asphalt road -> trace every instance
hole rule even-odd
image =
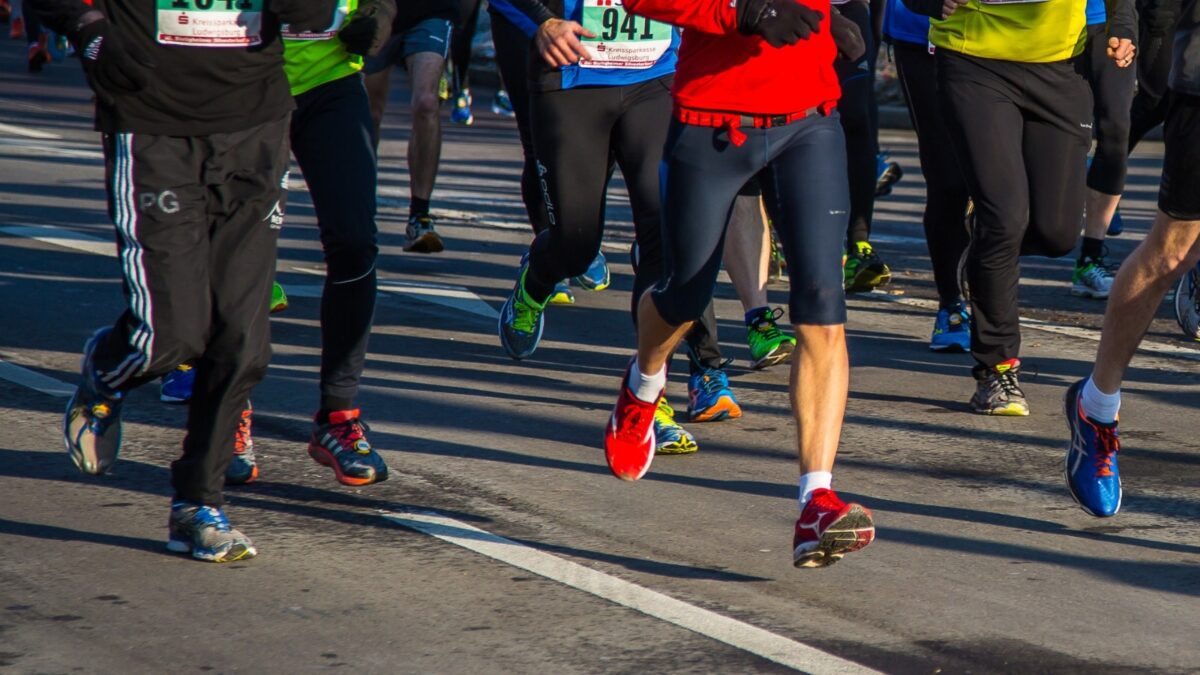
[[[168,464],[178,453],[185,410],[160,404],[152,385],[129,397],[123,457],[112,476],[85,479],[69,464],[59,436],[61,414],[86,336],[121,311],[121,289],[105,214],[102,165],[84,87],[74,64],[54,64],[38,79],[24,74],[16,42],[0,44],[0,611],[0,670],[13,673],[306,672],[337,668],[347,672],[864,672],[1200,672],[1200,446],[1200,351],[1180,337],[1166,305],[1129,373],[1123,414],[1125,505],[1113,520],[1091,519],[1070,500],[1060,474],[1066,439],[1060,399],[1067,384],[1088,372],[1103,304],[1068,296],[1070,261],[1030,260],[1024,265],[1025,383],[1034,414],[1021,420],[970,415],[969,357],[928,352],[932,284],[918,223],[923,195],[911,134],[885,131],[883,141],[907,173],[894,194],[878,203],[877,247],[897,272],[891,290],[850,299],[851,392],[835,487],[875,510],[879,537],[872,546],[825,570],[795,570],[788,557],[796,494],[795,435],[788,411],[785,370],[750,372],[733,288],[720,285],[718,308],[733,384],[747,414],[738,421],[692,426],[702,448],[695,456],[658,458],[646,479],[629,485],[609,476],[600,450],[601,432],[633,341],[628,316],[628,204],[619,185],[611,192],[607,245],[615,273],[614,288],[550,310],[543,346],[528,362],[511,362],[499,347],[494,321],[528,239],[516,186],[520,155],[511,123],[478,109],[475,127],[448,127],[435,209],[449,250],[431,257],[403,253],[406,119],[398,86],[381,157],[381,295],[360,402],[373,439],[392,467],[389,482],[361,489],[343,487],[303,452],[317,395],[319,250],[311,204],[296,171],[277,268],[293,304],[272,321],[276,358],[253,399],[260,482],[229,490],[229,516],[259,545],[258,559],[210,566],[164,551]],[[1153,207],[1161,145],[1141,148],[1131,168],[1125,235],[1109,243],[1117,260],[1145,233]],[[667,392],[683,408],[685,385],[676,373]],[[777,285],[771,300],[783,304],[787,286]]]

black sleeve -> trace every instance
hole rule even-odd
[[[289,24],[291,30],[302,32],[307,31],[320,31],[330,26],[332,22],[337,4],[336,0],[269,0],[268,9],[277,16],[282,23]]]
[[[1137,40],[1137,16],[1134,6],[1133,0],[1105,0],[1107,19],[1107,36],[1133,40]]]
[[[942,0],[900,0],[912,12],[936,19],[942,19],[943,4]]]
[[[43,24],[55,32],[69,37],[72,41],[76,40],[80,19],[85,13],[94,10],[80,0],[31,0],[30,5],[35,13]]]
[[[560,18],[554,13],[544,4],[538,0],[504,0],[512,7],[526,16],[538,26],[551,19]]]

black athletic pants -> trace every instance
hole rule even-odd
[[[847,246],[852,246],[856,242],[869,240],[871,228],[877,179],[878,131],[878,108],[874,93],[875,69],[878,48],[874,41],[870,10],[866,4],[853,0],[837,7],[840,13],[858,26],[866,46],[865,54],[853,63],[839,57],[834,64],[843,91],[838,104],[838,109],[845,135],[850,197],[849,222],[847,230]]]
[[[233,452],[235,431],[251,390],[264,377],[271,354],[268,317],[278,235],[284,220],[288,117],[246,130],[195,137],[107,134],[103,137],[109,214],[116,226],[118,250],[128,307],[107,335],[95,345],[93,358],[100,378],[108,387],[125,392],[164,374],[182,362],[193,360],[197,365],[182,457],[171,465],[175,498],[220,507],[225,471]]]
[[[1086,157],[1091,145],[1092,96],[1080,60],[1033,64],[977,58],[941,49],[937,53],[939,93],[951,132],[955,153],[976,206],[967,266],[972,308],[972,353],[980,368],[989,368],[1019,355],[1020,337],[1018,304],[1019,256],[1023,254],[1062,256],[1072,251],[1080,232],[1085,199]]]
[[[1124,191],[1129,147],[1131,106],[1133,101],[1137,69],[1131,67],[1119,68],[1107,55],[1107,40],[1105,24],[1088,25],[1088,45],[1083,59],[1094,100],[1094,133],[1096,141],[1095,153],[1087,177],[1087,186],[1091,189],[1107,195],[1120,195]]]
[[[931,260],[935,284],[941,306],[946,309],[962,300],[958,274],[959,262],[970,241],[965,219],[970,193],[952,149],[952,141],[937,94],[936,58],[926,45],[896,42],[892,48],[899,78],[919,144],[919,160],[926,184],[927,195],[923,221],[924,231]]]
[[[536,159],[530,127],[530,95],[528,81],[529,50],[532,40],[516,26],[497,12],[490,12],[492,33],[498,67],[511,101],[523,153],[523,165],[521,177],[521,196],[535,235],[547,229],[548,223],[537,171]]]
[[[369,105],[361,75],[356,74],[318,86],[295,97],[297,108],[291,122],[291,148],[303,173],[315,210],[326,263],[326,275],[321,304],[322,351],[320,376],[321,410],[352,410],[363,368],[376,299],[376,162]]]
[[[1139,21],[1138,53],[1135,63],[1137,70],[1137,91],[1131,109],[1131,125],[1128,149],[1130,153],[1147,133],[1165,120],[1170,97],[1168,87],[1168,80],[1173,58],[1173,37],[1181,12],[1181,0],[1137,0],[1136,5]]]
[[[471,63],[472,47],[478,24],[480,7],[483,0],[460,0],[459,14],[460,23],[454,28],[450,52],[455,91],[461,91],[469,88],[469,71]]]

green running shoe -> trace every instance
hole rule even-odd
[[[789,361],[796,345],[796,340],[779,329],[776,322],[783,316],[783,308],[764,308],[751,321],[747,326],[747,341],[751,354],[751,368],[758,370]]]
[[[275,313],[285,310],[288,306],[288,298],[282,286],[278,282],[274,282],[272,290],[270,312]]]
[[[844,287],[846,292],[866,292],[891,281],[891,273],[889,268],[875,252],[869,242],[865,241],[855,242],[852,250],[844,257]]]
[[[656,447],[656,454],[668,455],[675,454],[689,454],[697,452],[698,446],[693,436],[674,420],[674,409],[668,403],[666,397],[662,395],[658,402],[654,417],[654,428]]]
[[[545,303],[538,303],[527,295],[525,289],[525,281],[528,265],[522,265],[519,277],[513,291],[501,310],[498,322],[498,330],[503,348],[510,357],[519,360],[532,355],[538,346],[543,331]]]

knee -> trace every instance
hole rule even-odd
[[[439,107],[439,101],[436,92],[427,92],[414,95],[412,102],[412,114],[415,119],[420,119],[425,120],[436,119]]]
[[[820,325],[801,323],[794,325],[797,342],[799,347],[809,349],[828,349],[837,347],[845,344],[845,328],[844,323]]]
[[[654,288],[651,292],[651,298],[663,321],[673,326],[678,326],[690,321],[700,320],[711,298],[711,294],[699,293],[695,288],[690,289],[674,286],[669,279],[667,284]]]
[[[328,241],[325,245],[325,259],[328,279],[335,283],[361,278],[368,274],[375,266],[378,254],[378,248],[374,232],[358,235],[340,236],[334,241]]]

